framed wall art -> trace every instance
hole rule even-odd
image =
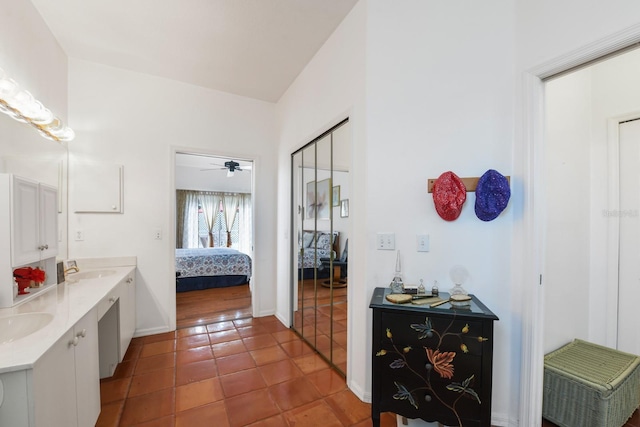
[[[326,179],[321,181],[312,181],[307,184],[307,200],[306,204],[307,212],[307,219],[315,218],[320,219],[329,219],[331,198],[330,200],[330,179]]]
[[[340,206],[340,186],[338,185],[339,186],[334,186],[332,190],[332,207],[335,207]]]
[[[344,218],[349,216],[349,200],[347,199],[345,199],[340,201],[340,217],[342,217]]]

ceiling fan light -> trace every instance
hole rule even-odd
[[[227,171],[227,175],[225,175],[229,178],[234,176],[235,171],[234,171],[230,169]]]

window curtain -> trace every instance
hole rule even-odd
[[[239,208],[238,213],[239,227],[240,233],[238,250],[244,253],[251,254],[252,250],[252,199],[251,194],[240,194]]]
[[[198,192],[187,190],[176,190],[177,224],[176,246],[179,248],[198,248]]]
[[[240,199],[240,195],[236,194],[225,194],[222,199],[223,203],[223,209],[225,217],[227,237],[227,242],[226,246],[231,248],[232,244],[231,233],[231,229],[235,220],[239,204]]]
[[[217,213],[218,214],[220,206],[221,195],[214,193],[200,193],[200,200],[205,218],[208,230],[209,244],[209,248],[214,246],[213,228],[215,221]]]
[[[183,248],[183,239],[185,234],[184,229],[185,231],[186,205],[186,196],[187,192],[184,190],[176,190],[176,224],[177,222],[176,231],[176,248]]]

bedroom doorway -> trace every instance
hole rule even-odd
[[[351,132],[349,123],[347,118],[292,154],[291,161],[292,238],[291,303],[293,329],[331,365],[339,372],[346,377],[347,355],[347,289],[349,281],[348,270],[349,210],[350,178],[349,169],[350,163]]]
[[[252,285],[251,281],[253,253],[252,183],[253,161],[208,154],[187,152],[175,152],[176,219],[176,325],[178,329],[252,317],[251,294]]]

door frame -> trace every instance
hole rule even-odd
[[[523,293],[515,298],[514,304],[521,307],[522,314],[519,413],[519,425],[539,425],[542,415],[544,346],[543,342],[544,290],[542,273],[544,269],[545,242],[544,229],[545,220],[544,207],[545,183],[544,179],[545,119],[544,99],[545,79],[587,64],[640,42],[640,25],[636,25],[524,71],[520,77],[519,109],[518,126],[522,133],[516,136],[519,141],[514,148],[514,171],[522,177],[521,210],[522,224],[514,224],[514,248],[521,248],[514,256],[512,273],[514,281],[523,284]]]
[[[255,201],[256,197],[256,171],[258,168],[259,159],[258,158],[237,153],[224,152],[209,150],[202,148],[192,147],[170,146],[170,191],[172,196],[170,202],[170,221],[169,250],[171,251],[170,258],[175,260],[176,234],[176,154],[181,153],[214,157],[223,158],[234,158],[253,162],[251,177],[252,211],[252,259],[256,258],[255,236],[256,210],[256,205]],[[169,325],[172,330],[176,330],[177,321],[176,304],[176,291],[175,285],[170,293],[172,300],[170,307],[169,318]],[[253,317],[259,317],[258,309],[260,298],[260,293],[263,292],[264,287],[257,287],[253,286],[251,293],[251,308]],[[259,278],[253,262],[252,280]],[[175,283],[175,278],[172,278],[171,283]]]

